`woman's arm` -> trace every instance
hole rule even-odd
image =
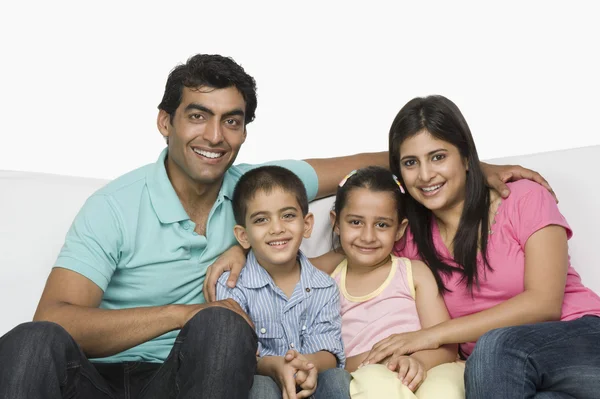
[[[509,300],[483,311],[444,322],[417,332],[403,334],[394,341],[373,348],[365,362],[374,363],[392,354],[398,356],[424,349],[434,349],[441,345],[476,341],[481,336],[492,329],[560,319],[568,266],[568,250],[566,230],[563,226],[551,225],[538,230],[529,237],[525,245],[525,260],[524,291]]]

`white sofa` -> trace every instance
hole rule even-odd
[[[86,198],[93,192],[105,184],[106,180],[12,171],[0,171],[0,305],[1,309],[0,326],[0,337],[19,323],[31,320],[47,277],[59,251],[71,222]],[[572,263],[581,275],[583,283],[600,293],[600,270],[595,253],[595,246],[600,244],[600,215],[596,209],[600,195],[600,189],[595,180],[600,169],[596,161],[600,158],[600,146],[582,148],[492,160],[491,162],[502,164],[516,163],[537,170],[549,180],[559,197],[559,206],[575,233],[570,242],[570,252]],[[333,201],[331,197],[311,203],[311,210],[316,214],[316,225],[312,237],[303,244],[303,249],[310,255],[317,255],[330,249],[329,220],[328,213]]]

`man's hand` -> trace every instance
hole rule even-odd
[[[207,269],[203,287],[203,291],[206,302],[212,302],[216,300],[216,285],[219,278],[225,271],[230,271],[230,275],[226,284],[231,288],[235,287],[239,274],[244,266],[246,261],[246,254],[242,247],[235,245],[226,251],[211,265]]]
[[[398,377],[410,390],[414,392],[426,378],[427,373],[425,368],[421,362],[414,358],[409,356],[401,356],[398,360],[394,371],[398,371]],[[391,365],[388,364],[389,369]]]
[[[532,170],[524,168],[518,165],[495,165],[482,162],[480,162],[488,186],[496,190],[504,198],[508,198],[510,191],[505,183],[511,181],[526,179],[534,181],[543,186],[553,195],[558,204],[558,200],[554,192],[548,182],[538,173]]]
[[[205,309],[212,307],[221,307],[232,311],[242,316],[251,327],[253,329],[255,328],[253,323],[249,317],[235,300],[229,298],[224,300],[201,304],[189,305],[176,305],[181,309],[180,326],[179,328],[181,328],[199,312]]]

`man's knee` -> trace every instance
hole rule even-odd
[[[20,356],[26,356],[29,354],[41,355],[45,351],[63,346],[64,344],[72,342],[72,338],[64,328],[57,324],[52,322],[40,321],[42,322],[31,322],[20,324],[4,336],[0,338],[0,352],[12,351],[20,353]]]

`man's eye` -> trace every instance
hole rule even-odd
[[[240,122],[238,120],[234,119],[228,119],[224,122],[227,124],[231,126],[239,126]]]
[[[192,119],[199,120],[204,119],[204,116],[201,114],[191,114],[190,117]]]

